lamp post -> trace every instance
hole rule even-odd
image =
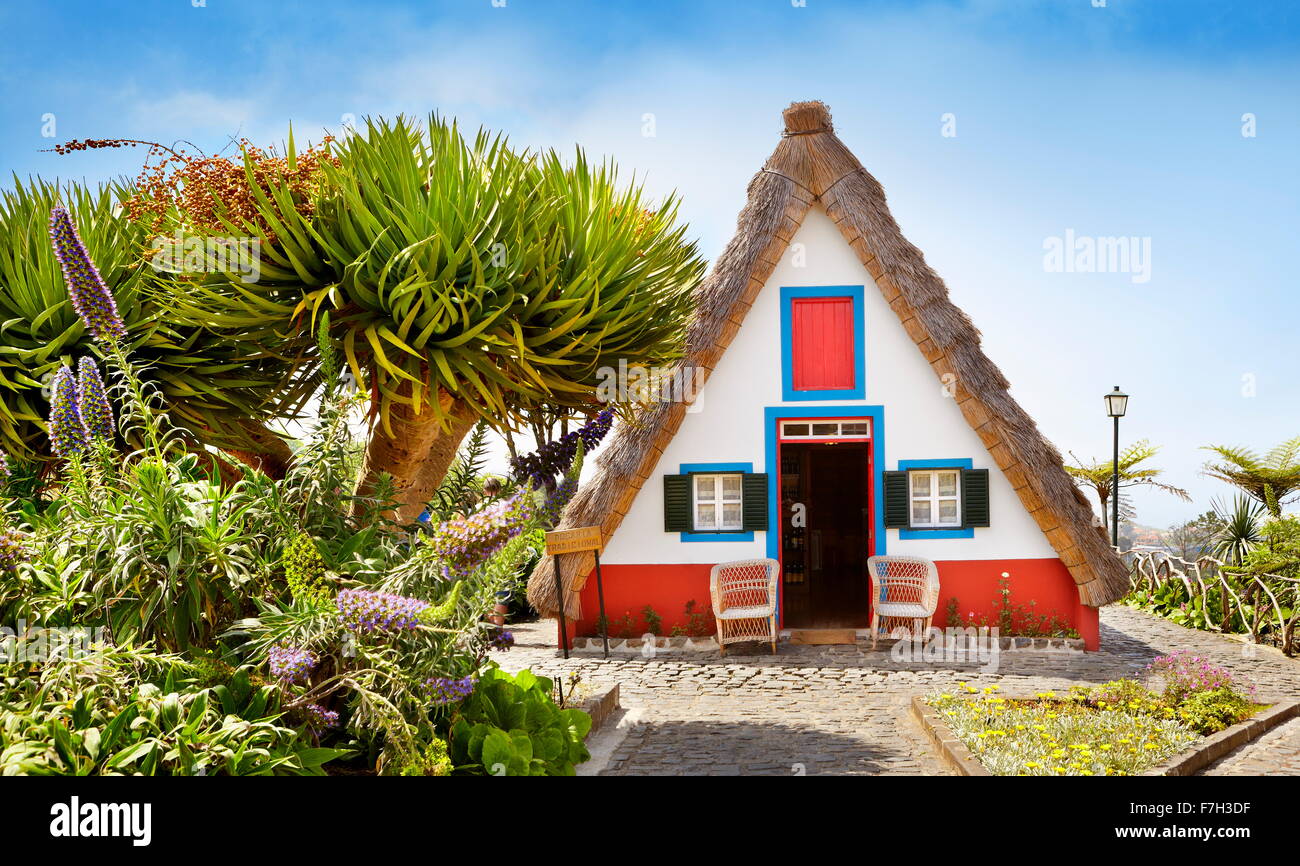
[[[1125,415],[1127,406],[1128,396],[1120,390],[1119,386],[1115,386],[1114,390],[1104,396],[1107,408],[1107,414],[1114,419],[1114,446],[1112,492],[1112,514],[1111,525],[1113,546],[1118,550],[1119,546],[1118,532],[1119,510],[1119,419]]]

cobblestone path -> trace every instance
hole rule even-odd
[[[1262,699],[1300,698],[1300,660],[1211,633],[1190,630],[1130,608],[1114,605],[1101,610],[1101,652],[1003,652],[994,671],[981,671],[979,664],[898,662],[883,648],[873,653],[868,646],[781,646],[776,657],[744,645],[721,658],[715,653],[658,652],[654,658],[575,654],[566,662],[554,648],[555,628],[551,621],[513,627],[518,646],[494,656],[508,670],[528,668],[553,677],[575,671],[590,685],[620,684],[626,734],[600,770],[603,775],[810,775],[941,774],[945,771],[907,709],[911,697],[967,681],[976,686],[997,684],[1009,695],[1104,681],[1135,674],[1155,656],[1178,649],[1193,650],[1254,681]],[[1223,758],[1207,774],[1300,774],[1300,718]]]

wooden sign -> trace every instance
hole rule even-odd
[[[547,555],[557,555],[589,551],[600,551],[603,546],[601,530],[600,526],[591,526],[564,530],[549,531],[545,535]]]

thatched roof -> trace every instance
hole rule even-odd
[[[1084,497],[1063,469],[1061,456],[1008,391],[1008,381],[981,349],[979,332],[965,314],[950,301],[944,281],[926,264],[923,254],[904,237],[889,211],[883,189],[833,132],[828,106],[816,101],[791,104],[783,113],[786,131],[769,160],[750,183],[735,235],[696,291],[697,309],[689,329],[683,365],[699,367],[705,377],[713,371],[809,210],[816,203],[835,222],[938,377],[953,383],[958,406],[1072,575],[1084,605],[1100,606],[1118,599],[1128,589],[1127,573]],[[622,424],[597,460],[598,474],[578,492],[563,514],[562,527],[600,525],[606,540],[612,536],[686,415],[685,402],[653,404],[635,424]],[[567,617],[579,618],[577,592],[593,566],[591,554],[569,554],[561,560]],[[547,558],[536,569],[527,587],[529,600],[545,617],[556,613],[553,559]]]

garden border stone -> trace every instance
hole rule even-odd
[[[1085,641],[1079,638],[1050,638],[1000,637],[995,639],[981,638],[977,644],[961,644],[965,650],[980,652],[990,651],[996,639],[998,652],[1085,653]],[[714,637],[660,637],[655,638],[655,651],[678,652],[719,652],[719,645]],[[645,642],[643,638],[609,638],[610,653],[641,653]],[[603,653],[603,643],[600,637],[576,636],[573,640],[572,652],[583,654]],[[858,629],[857,646],[867,648],[870,643],[869,632]],[[878,651],[887,653],[895,641],[892,637],[879,641]],[[778,637],[781,644],[789,643],[789,635],[784,633]]]
[[[1239,747],[1256,739],[1275,727],[1293,718],[1300,717],[1300,700],[1276,701],[1267,709],[1245,721],[1204,738],[1195,746],[1139,774],[1145,776],[1190,776]],[[959,776],[992,776],[980,760],[954,735],[936,710],[927,703],[923,695],[913,695],[912,700],[912,713],[922,727],[944,763]],[[1028,700],[1027,696],[999,695],[1009,700]]]
[[[942,720],[936,710],[927,703],[922,695],[914,695],[911,702],[913,714],[938,752],[941,759],[956,775],[967,776],[988,776],[992,775],[970,751],[967,746],[956,737]]]
[[[587,698],[583,705],[582,709],[592,717],[592,724],[587,736],[589,738],[594,735],[619,707],[620,693],[619,684],[615,684]]]
[[[1203,738],[1198,746],[1173,757],[1141,774],[1145,776],[1190,776],[1239,747],[1258,738],[1273,728],[1295,717],[1300,717],[1300,700],[1277,701],[1267,709],[1240,723]]]

